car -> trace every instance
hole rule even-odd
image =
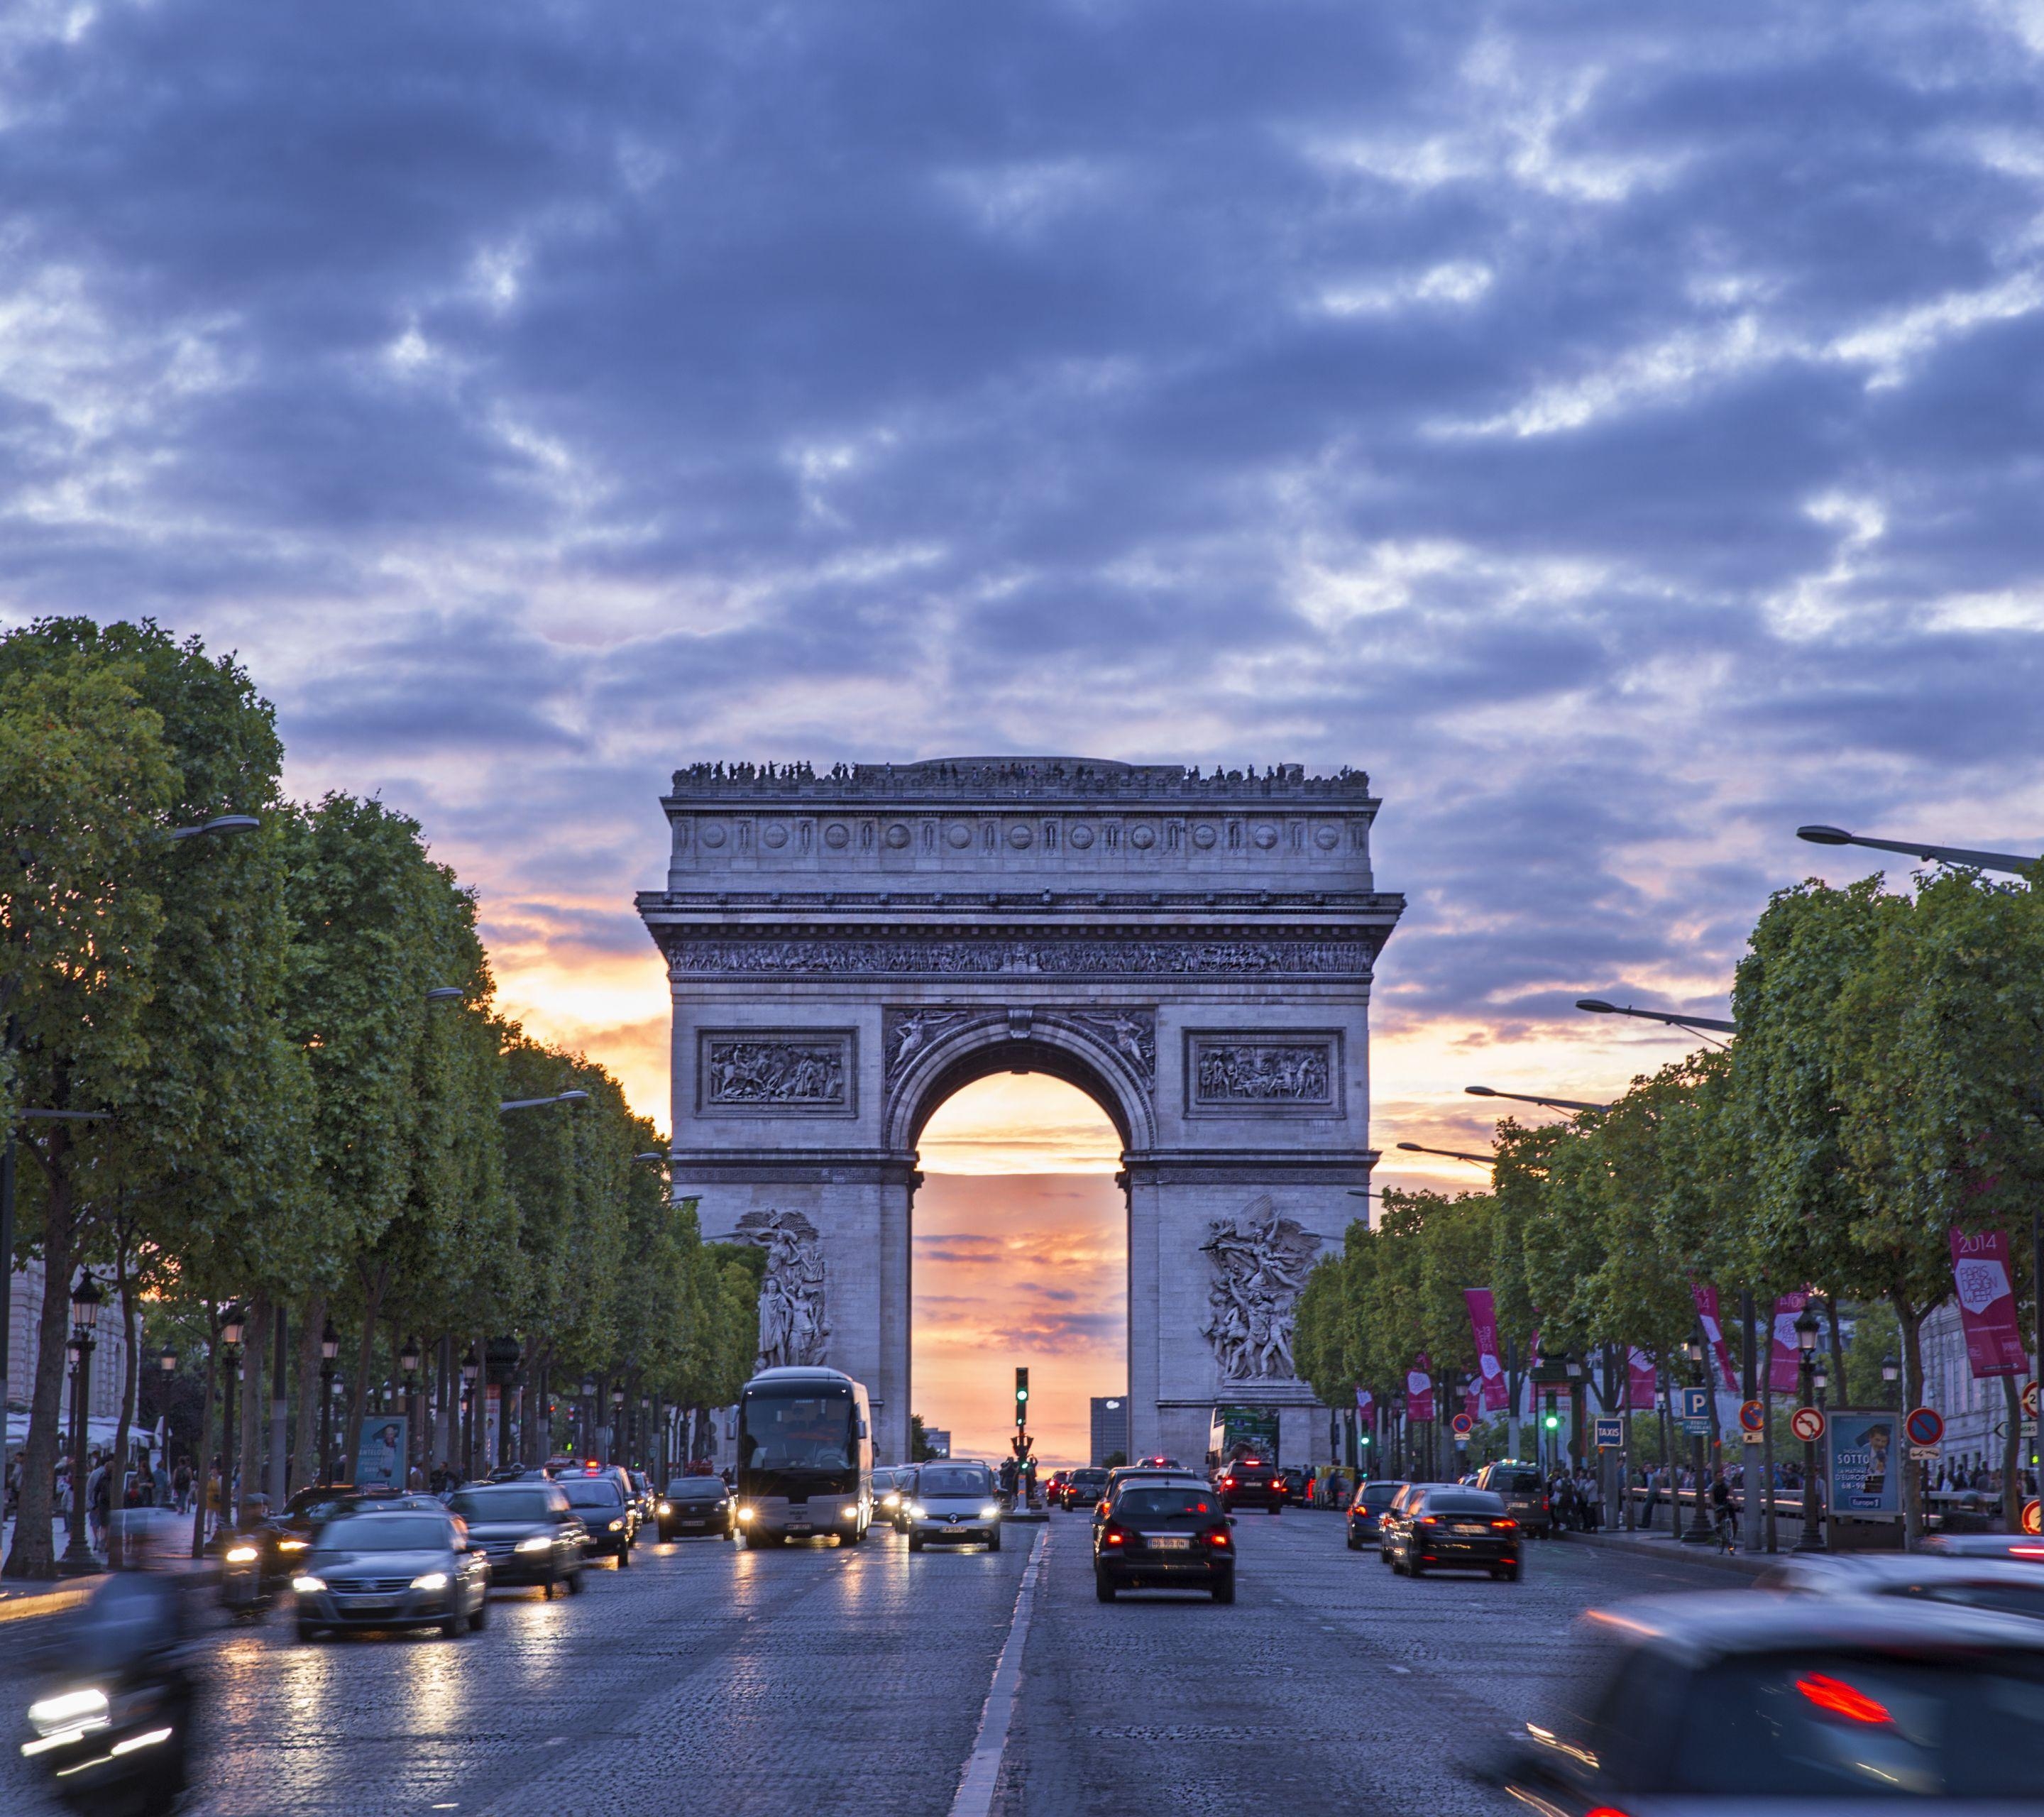
[[[1281,1474],[1275,1466],[1251,1456],[1236,1459],[1224,1466],[1214,1485],[1226,1510],[1231,1512],[1240,1506],[1263,1508],[1274,1515],[1281,1513],[1288,1496]]]
[[[1358,1486],[1348,1508],[1345,1523],[1347,1549],[1358,1551],[1378,1538],[1379,1516],[1405,1485],[1399,1480],[1379,1479],[1366,1481]]]
[[[1103,1468],[1089,1467],[1073,1470],[1068,1475],[1061,1494],[1061,1505],[1067,1511],[1082,1506],[1089,1507],[1097,1503],[1106,1489],[1109,1472]]]
[[[726,1541],[735,1541],[738,1530],[736,1500],[720,1477],[705,1475],[670,1479],[664,1495],[655,1505],[659,1538],[667,1542],[689,1534],[717,1536]]]
[[[1546,1482],[1537,1466],[1520,1462],[1500,1461],[1486,1465],[1477,1474],[1474,1485],[1503,1497],[1507,1510],[1527,1534],[1542,1537],[1552,1531],[1552,1515]]]
[[[1923,1540],[1923,1550],[1933,1555],[1976,1558],[2000,1558],[2027,1562],[2031,1565],[2044,1562],[2044,1537],[2019,1534],[1937,1534]]]
[[[1942,1557],[1920,1553],[1913,1555],[1867,1554],[1792,1558],[1758,1579],[1756,1588],[1795,1595],[1894,1596],[1983,1608],[2044,1620],[2044,1577],[2033,1563],[1993,1555]]]
[[[642,1527],[654,1521],[658,1499],[645,1473],[635,1469],[628,1469],[625,1473],[631,1485],[637,1525]]]
[[[559,1485],[586,1531],[586,1555],[615,1557],[620,1568],[629,1567],[636,1530],[635,1512],[612,1473],[568,1475]]]
[[[1408,1481],[1400,1485],[1391,1500],[1378,1513],[1377,1534],[1381,1561],[1388,1566],[1391,1562],[1391,1549],[1393,1538],[1409,1504],[1427,1485],[1424,1482]]]
[[[454,1492],[448,1511],[466,1523],[470,1547],[481,1549],[489,1560],[493,1588],[540,1585],[549,1600],[563,1584],[572,1595],[582,1591],[586,1529],[559,1486],[541,1478],[467,1485]]]
[[[1306,1472],[1296,1467],[1284,1467],[1277,1471],[1277,1484],[1287,1504],[1301,1506],[1306,1504]]]
[[[1097,1600],[1111,1603],[1124,1588],[1178,1588],[1206,1591],[1216,1603],[1231,1604],[1235,1600],[1235,1547],[1228,1515],[1216,1492],[1206,1485],[1176,1481],[1159,1473],[1145,1473],[1121,1484],[1109,1502],[1106,1516],[1093,1538]]]
[[[1044,1481],[1042,1490],[1043,1500],[1047,1508],[1062,1505],[1065,1485],[1068,1479],[1068,1472],[1062,1469],[1052,1473]]]
[[[912,1497],[907,1508],[909,1550],[914,1554],[932,1544],[984,1543],[990,1551],[1001,1547],[1001,1515],[994,1473],[985,1463],[969,1461],[947,1461],[925,1464],[918,1469]]]
[[[491,1571],[486,1554],[471,1543],[463,1523],[437,1507],[433,1510],[348,1512],[320,1527],[293,1580],[298,1638],[309,1641],[323,1632],[355,1629],[389,1630],[436,1625],[449,1638],[486,1626]]]
[[[1891,1808],[1912,1795],[1919,1811],[2034,1809],[2044,1723],[2044,1625],[1998,1612],[1873,1597],[1769,1596],[1742,1589],[1645,1600],[1595,1611],[1584,1619],[1593,1646],[1589,1676],[1475,1773],[1527,1809],[1573,1817],[1593,1812],[1799,1812],[1807,1816]]]
[[[1096,1529],[1105,1521],[1113,1496],[1124,1482],[1138,1480],[1164,1483],[1188,1484],[1211,1490],[1213,1485],[1194,1472],[1178,1466],[1135,1466],[1118,1467],[1107,1473],[1107,1481],[1093,1509],[1093,1523]]]
[[[905,1535],[909,1527],[908,1509],[912,1499],[918,1466],[897,1466],[891,1472],[891,1485],[883,1499],[876,1489],[876,1518],[885,1519],[897,1533]]]
[[[1496,1493],[1462,1485],[1433,1484],[1421,1486],[1419,1493],[1404,1500],[1390,1545],[1392,1569],[1416,1578],[1435,1569],[1477,1569],[1506,1581],[1517,1581],[1521,1571],[1521,1530]]]

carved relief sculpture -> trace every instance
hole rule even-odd
[[[1262,1194],[1247,1207],[1242,1218],[1211,1220],[1208,1240],[1201,1246],[1211,1263],[1210,1316],[1204,1331],[1226,1377],[1234,1381],[1296,1379],[1292,1343],[1297,1300],[1322,1239],[1290,1219],[1279,1217],[1269,1196]]]
[[[705,1106],[839,1109],[847,1106],[847,1071],[845,1043],[840,1036],[815,1040],[706,1037],[702,1052],[702,1097]]]
[[[759,1304],[759,1350],[755,1368],[816,1366],[824,1362],[830,1335],[820,1233],[804,1213],[756,1209],[740,1216],[732,1239],[756,1244],[766,1250],[766,1266]]]
[[[1198,1041],[1194,1048],[1193,1098],[1198,1105],[1316,1105],[1332,1104],[1334,1069],[1330,1042],[1318,1039],[1310,1042],[1254,1040],[1238,1042]]]

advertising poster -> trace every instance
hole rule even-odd
[[[385,1415],[366,1418],[360,1424],[353,1482],[357,1488],[386,1486],[405,1488],[407,1431],[407,1417],[402,1415]]]
[[[1799,1291],[1778,1296],[1773,1313],[1769,1381],[1774,1393],[1794,1396],[1800,1386],[1800,1352],[1795,1325],[1809,1299],[1808,1293]]]
[[[1969,1234],[1954,1227],[1949,1231],[1956,1296],[1959,1303],[1971,1373],[1976,1380],[2004,1376],[2027,1377],[2029,1372],[2026,1346],[2018,1327],[2006,1232],[1997,1231]]]
[[[1508,1386],[1499,1351],[1493,1293],[1489,1289],[1469,1289],[1464,1292],[1479,1365],[1481,1411],[1486,1414],[1505,1412],[1508,1400]]]
[[[1274,1463],[1278,1460],[1279,1422],[1276,1408],[1226,1405],[1216,1408],[1216,1418],[1222,1430],[1221,1450],[1224,1458],[1239,1455],[1252,1456]]]
[[[1408,1373],[1407,1420],[1414,1423],[1432,1420],[1435,1414],[1430,1362],[1425,1351],[1416,1354]]]
[[[1829,1412],[1828,1439],[1832,1508],[1839,1514],[1897,1514],[1900,1508],[1900,1474],[1907,1450],[1899,1443],[1899,1416],[1889,1411],[1868,1412],[1835,1408]]]
[[[1646,1350],[1634,1346],[1628,1352],[1628,1410],[1652,1412],[1658,1404],[1656,1368],[1652,1358]]]
[[[1739,1377],[1721,1323],[1718,1289],[1714,1286],[1692,1283],[1692,1297],[1712,1355],[1716,1359],[1724,1391],[1736,1393],[1739,1385]]]

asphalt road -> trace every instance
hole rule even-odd
[[[714,1541],[641,1548],[630,1571],[595,1570],[581,1598],[499,1592],[486,1631],[451,1642],[433,1634],[295,1643],[287,1619],[222,1633],[211,1656],[204,1781],[188,1809],[202,1817],[368,1817],[445,1811],[471,1817],[736,1811],[1062,1817],[1062,1813],[1234,1812],[1338,1807],[1346,1813],[1489,1811],[1495,1803],[1459,1773],[1467,1751],[1531,1715],[1572,1661],[1571,1620],[1583,1608],[1617,1596],[1738,1583],[1692,1565],[1559,1542],[1535,1548],[1523,1581],[1401,1578],[1343,1547],[1336,1516],[1298,1510],[1279,1517],[1242,1515],[1237,1604],[1143,1593],[1105,1606],[1094,1600],[1084,1515],[1010,1528],[1003,1552],[907,1554],[903,1541],[877,1531],[865,1546],[752,1553]],[[0,1765],[0,1810],[25,1814],[55,1809],[10,1745]],[[0,1630],[0,1684],[13,1726],[29,1691],[22,1624]],[[1033,1551],[1039,1567],[1027,1593],[1017,1599]]]

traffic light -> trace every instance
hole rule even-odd
[[[1545,1397],[1545,1411],[1543,1424],[1548,1431],[1558,1431],[1559,1423],[1556,1398],[1554,1393],[1550,1392]]]
[[[1026,1424],[1027,1404],[1029,1396],[1028,1370],[1027,1367],[1017,1367],[1016,1370],[1015,1396],[1015,1423],[1019,1429]]]

